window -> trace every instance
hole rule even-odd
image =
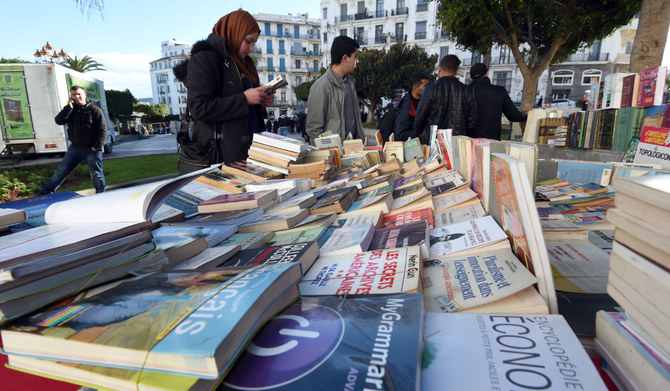
[[[282,103],[285,103],[286,101],[286,91],[280,91],[280,99]]]
[[[428,7],[428,5],[425,1],[427,0],[417,0],[416,12],[418,12],[427,11]]]
[[[625,50],[625,54],[631,54],[632,52],[633,42],[628,41],[626,44]]]
[[[345,29],[340,29],[340,36],[346,36],[347,34],[347,30]]]
[[[168,84],[166,87],[166,91],[169,95],[170,91],[170,87]]]
[[[426,37],[426,31],[427,23],[426,21],[422,21],[420,22],[416,22],[415,39],[425,39]]]
[[[300,76],[296,76],[295,79],[295,85],[297,86],[301,84],[302,84],[302,77]]]
[[[280,72],[286,72],[286,69],[285,58],[281,58],[279,59],[280,63]]]
[[[285,51],[285,42],[284,40],[280,40],[279,43],[279,47],[278,52],[281,56],[281,54],[286,54]]]
[[[269,22],[265,22],[265,35],[271,36],[271,24]]]
[[[317,44],[313,44],[313,55],[318,56],[319,54],[319,45]]]
[[[596,83],[600,82],[602,74],[602,70],[590,69],[582,72],[582,80],[581,84],[584,85],[591,85],[592,83]],[[593,80],[591,79],[595,78],[598,80]]]
[[[347,21],[347,14],[348,10],[347,9],[347,4],[340,4],[340,22],[344,22]],[[344,34],[340,34],[342,35],[346,35],[346,33]]]
[[[508,46],[504,45],[500,47],[500,56],[499,61],[498,63],[502,64],[506,64],[510,63],[510,50]]]
[[[323,8],[322,11],[322,19],[327,19],[328,17],[328,8]]]
[[[300,69],[301,67],[301,61],[299,60],[295,60],[295,67],[296,69]]]
[[[273,58],[269,57],[267,58],[267,62],[268,70],[270,71],[274,70],[273,62]],[[273,78],[269,79],[272,80],[272,79]]]
[[[266,40],[266,53],[268,54],[272,54],[273,52],[272,44],[272,40],[271,39],[267,39],[269,40]]]
[[[300,37],[300,27],[298,26],[294,26],[294,37],[295,39],[299,39]]]
[[[395,33],[396,41],[400,42],[405,40],[403,39],[404,33],[404,23],[396,23],[395,28]]]
[[[283,25],[279,23],[277,25],[277,36],[282,37],[283,37]]]
[[[273,74],[269,74],[268,77],[268,83],[269,83],[274,79],[274,75]]]
[[[324,43],[327,43],[328,41],[327,33],[324,32],[323,35],[323,39]]]
[[[570,95],[571,90],[569,89],[552,89],[551,91],[551,95],[552,103],[554,100],[561,99],[568,99]]]
[[[443,46],[445,47],[440,47],[440,54],[438,60],[439,61],[444,57],[449,54],[449,46]]]
[[[396,15],[400,15],[407,14],[407,9],[405,4],[405,0],[397,0],[396,3]]]
[[[365,1],[358,1],[357,4],[357,13],[360,14],[364,14],[366,9],[365,5]]]
[[[555,85],[572,85],[573,83],[573,79],[574,73],[573,71],[565,70],[559,70],[561,71],[556,71],[552,73],[552,84]]]
[[[511,83],[512,79],[511,75],[511,71],[498,71],[494,73],[493,78],[493,84],[496,85],[504,87],[507,91],[509,93],[511,89]]]
[[[376,9],[375,16],[378,17],[383,17],[385,13],[384,6],[384,0],[376,0]]]
[[[385,42],[383,34],[383,26],[381,25],[376,25],[375,28],[375,44],[380,44]]]
[[[318,72],[319,70],[319,61],[317,60],[313,60],[313,70],[314,72]]]

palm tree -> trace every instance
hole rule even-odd
[[[66,67],[83,73],[89,71],[100,70],[104,70],[103,65],[92,59],[90,56],[87,55],[79,59],[75,55],[74,58],[67,56],[62,65]]]

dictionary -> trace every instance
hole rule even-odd
[[[349,296],[334,296],[304,297],[265,325],[247,348],[223,382],[223,390],[367,390],[420,390],[421,329],[423,314],[420,294],[403,294],[359,297]],[[292,348],[276,349],[281,346],[292,346]]]

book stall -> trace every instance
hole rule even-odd
[[[616,93],[629,84],[628,75],[605,79],[601,103],[566,120],[532,115],[524,143],[453,136],[450,129],[433,129],[430,146],[414,140],[382,142],[378,133],[370,140],[340,140],[336,134],[316,138],[315,148],[300,140],[265,132],[254,135],[247,161],[209,167],[183,176],[82,197],[75,194],[58,194],[0,204],[0,334],[3,350],[0,388],[12,390],[76,390],[82,387],[105,390],[297,390],[328,389],[365,390],[538,389],[669,389],[670,375],[670,305],[663,298],[670,290],[670,165],[665,160],[669,125],[638,113],[607,115],[604,110],[636,109],[649,111],[645,99]],[[538,158],[538,141],[566,148],[600,148],[607,145],[622,152],[636,137],[640,142],[619,161],[599,162]],[[670,108],[655,111],[670,118]],[[616,122],[627,115],[625,126]]]

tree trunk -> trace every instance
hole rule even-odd
[[[539,78],[542,72],[537,72],[531,71],[526,74],[523,74],[524,80],[524,87],[523,85],[521,104],[520,111],[526,112],[532,109],[535,105],[535,100]]]
[[[661,65],[662,59],[667,39],[670,22],[670,8],[667,3],[667,0],[643,0],[635,39],[630,59],[630,72],[638,73],[644,69]]]

